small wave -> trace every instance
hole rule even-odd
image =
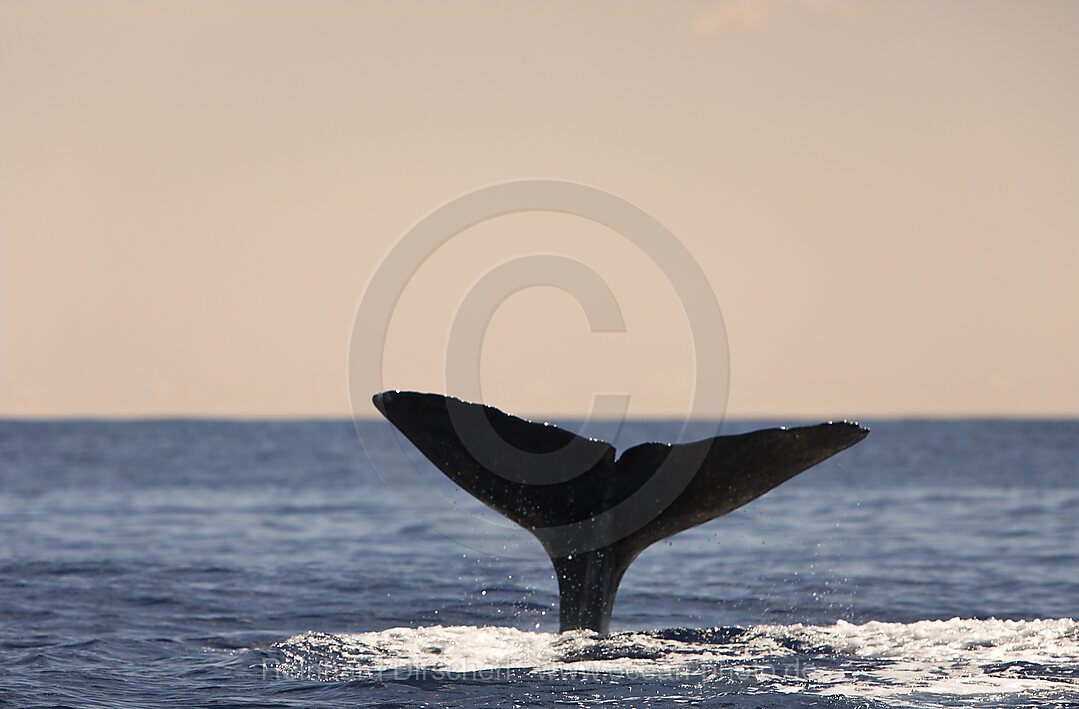
[[[882,703],[931,706],[941,700],[976,701],[978,697],[1011,695],[1027,699],[1044,696],[1079,698],[1079,623],[1070,619],[1020,621],[955,619],[906,623],[871,622],[858,625],[840,621],[830,626],[765,625],[748,628],[674,629],[601,635],[587,631],[556,633],[528,632],[506,627],[434,626],[353,634],[303,633],[274,646],[281,662],[273,669],[287,676],[334,681],[369,680],[424,681],[428,680],[524,682],[553,675],[600,676],[611,682],[623,678],[665,682],[721,682],[778,691],[876,700]]]
[[[408,676],[425,673],[481,673],[499,670],[522,670],[539,676],[555,673],[592,674],[660,679],[676,676],[701,678],[719,664],[765,657],[767,649],[790,653],[773,641],[733,642],[747,632],[740,628],[690,629],[618,633],[605,636],[589,631],[576,631],[559,634],[523,631],[508,627],[431,626],[416,628],[396,628],[378,632],[337,635],[310,631],[274,646],[283,659],[276,669],[284,674],[332,679],[377,677],[386,673]]]
[[[797,645],[844,654],[865,657],[897,659],[915,657],[929,661],[945,661],[961,656],[991,661],[1021,660],[1034,661],[1079,660],[1079,622],[1071,619],[1016,620],[989,619],[985,620],[953,618],[949,620],[929,620],[910,623],[890,623],[873,621],[862,624],[854,624],[840,620],[832,626],[780,625],[759,626],[754,631],[782,642],[794,640]]]
[[[989,695],[1050,695],[1062,693],[1079,699],[1079,622],[1071,619],[1016,620],[954,618],[903,623],[870,622],[858,625],[840,621],[831,626],[761,626],[753,630],[786,647],[837,659],[835,666],[809,670],[808,676],[821,693],[878,699],[924,697],[973,697]]]

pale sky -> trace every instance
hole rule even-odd
[[[1069,2],[623,2],[204,2],[3,2],[0,6],[0,416],[349,416],[348,352],[356,309],[385,255],[424,216],[459,195],[503,181],[544,178],[587,184],[628,201],[670,229],[703,271],[722,312],[730,358],[729,399],[700,402],[700,412],[731,417],[1076,416],[1079,410],[1079,3]],[[483,400],[525,415],[584,416],[596,392],[628,393],[631,417],[684,415],[696,380],[692,334],[679,296],[655,262],[624,235],[573,215],[528,212],[492,219],[459,234],[424,260],[399,299],[385,342],[384,387],[446,392],[446,345],[455,314],[476,282],[507,260],[539,253],[573,258],[599,274],[621,307],[626,332],[591,332],[578,302],[550,285],[526,288],[497,305],[478,363]],[[357,414],[378,415],[364,400]]]

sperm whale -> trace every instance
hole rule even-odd
[[[532,533],[544,547],[556,570],[560,600],[560,630],[588,629],[607,634],[618,587],[631,562],[649,545],[735,510],[809,468],[862,440],[870,430],[854,422],[828,422],[805,427],[768,429],[677,444],[648,442],[629,448],[618,457],[610,443],[583,437],[554,425],[529,421],[488,406],[438,394],[389,390],[372,396],[375,407],[445,475],[478,499]]]

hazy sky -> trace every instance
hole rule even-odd
[[[801,418],[964,415],[1077,415],[1079,404],[1079,10],[1077,2],[935,2],[505,3],[209,2],[4,2],[0,7],[0,416],[348,416],[347,353],[357,306],[386,253],[423,216],[462,193],[507,180],[548,177],[591,185],[629,201],[670,229],[705,273],[722,311],[730,355],[730,401],[697,402],[711,415]],[[463,232],[428,256],[405,287],[385,340],[385,387],[444,391],[448,332],[473,286],[507,259],[541,253],[573,258],[597,273],[620,305],[626,332],[592,332],[578,301],[549,284],[527,288],[496,304],[479,363],[484,400],[520,413],[583,416],[596,392],[628,393],[631,416],[678,416],[688,410],[697,365],[684,306],[662,269],[624,235],[573,215],[528,212],[492,219]],[[551,283],[540,271],[527,282]]]

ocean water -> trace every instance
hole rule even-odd
[[[421,481],[403,486],[368,460],[352,422],[120,421],[0,421],[0,706],[146,707],[493,706],[965,707],[1079,706],[1079,421],[871,421],[868,439],[727,516],[652,547],[634,563],[622,584],[609,638],[582,631],[558,635],[557,593],[552,569],[539,547],[415,459]],[[630,422],[617,433],[621,443],[674,438],[676,423]],[[772,425],[760,422],[725,424],[724,433]]]

